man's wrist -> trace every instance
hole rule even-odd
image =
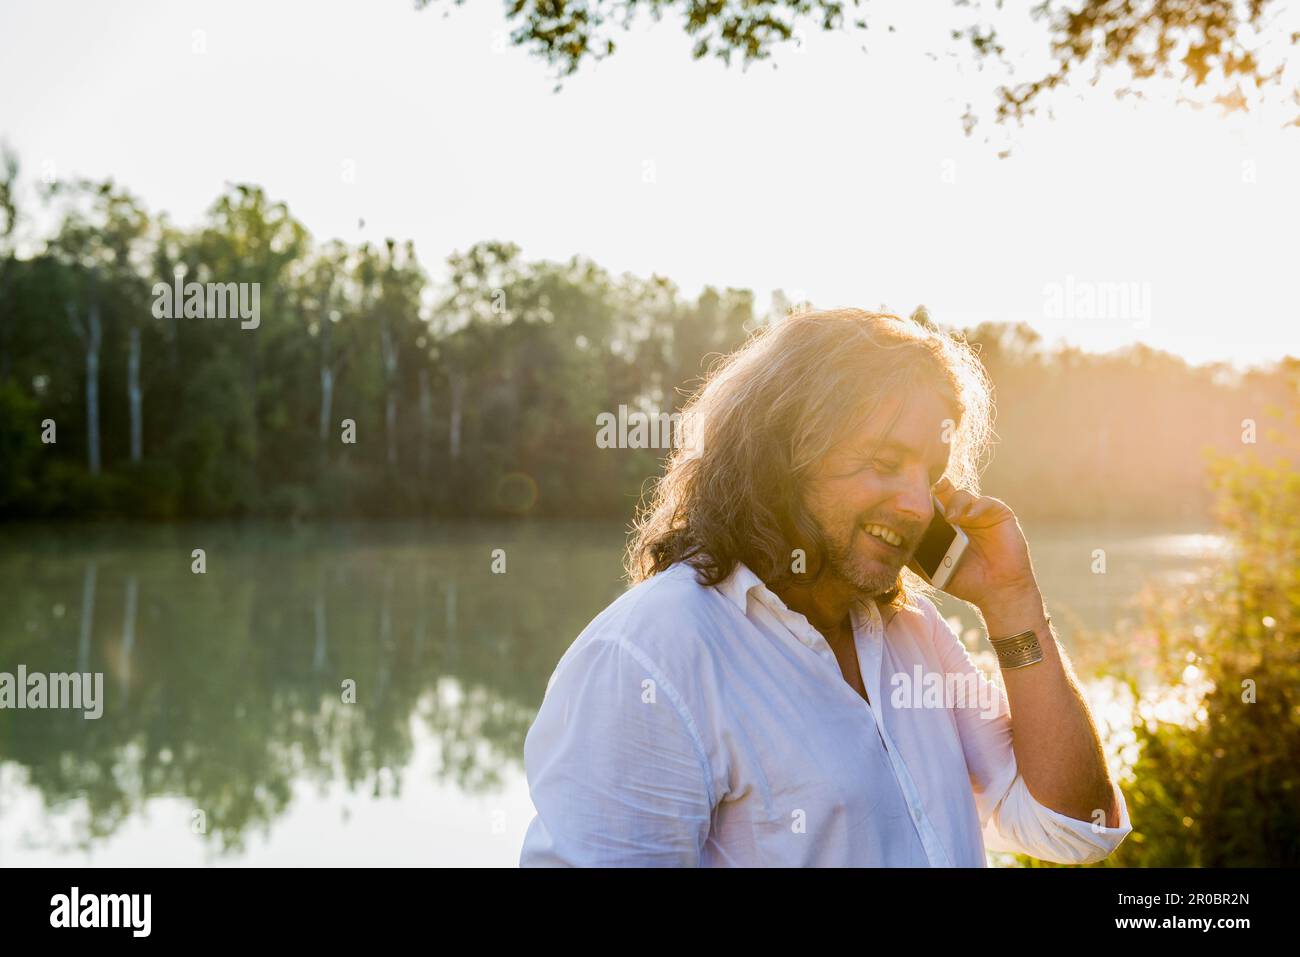
[[[1042,595],[1035,584],[1011,591],[991,599],[978,607],[990,639],[1003,638],[1032,630],[1038,635],[1040,641],[1046,639],[1048,624]]]

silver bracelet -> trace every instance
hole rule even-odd
[[[997,656],[1000,667],[1004,670],[1024,667],[1042,661],[1044,657],[1040,643],[1035,631],[1030,630],[1006,638],[994,639],[990,636],[990,642]]]

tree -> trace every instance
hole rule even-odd
[[[17,195],[17,179],[20,165],[17,156],[7,145],[0,145],[0,383],[10,374],[11,362],[8,339],[9,333],[9,311],[7,302],[11,278],[15,264],[13,238],[18,220]]]
[[[464,253],[453,253],[447,260],[450,275],[447,291],[434,309],[434,332],[437,337],[439,358],[448,385],[448,482],[453,498],[459,498],[469,490],[471,479],[461,468],[465,429],[465,396],[473,374],[481,374],[489,365],[493,352],[493,328],[511,322],[510,293],[522,280],[523,266],[519,259],[520,249],[516,244],[486,241],[477,244]]]
[[[1034,113],[1040,97],[1089,65],[1097,72],[1127,69],[1126,93],[1137,93],[1144,83],[1160,75],[1199,87],[1211,83],[1218,94],[1214,100],[1229,110],[1246,108],[1250,89],[1281,84],[1284,63],[1269,47],[1276,38],[1291,46],[1300,40],[1300,31],[1288,33],[1279,22],[1283,10],[1277,0],[1074,0],[1043,0],[1024,14],[1010,13],[1045,25],[1048,48],[1056,64],[1045,74],[997,88],[997,122]],[[767,59],[775,47],[796,39],[803,25],[827,31],[851,28],[866,31],[865,0],[648,0],[510,0],[506,13],[514,28],[510,38],[558,69],[561,78],[574,74],[585,61],[603,59],[614,52],[613,27],[627,29],[643,9],[658,21],[667,9],[681,14],[685,32],[694,39],[693,57],[715,56],[728,63],[737,55],[746,63]],[[1002,0],[953,0],[962,22],[948,30],[950,39],[968,45],[977,60],[996,59],[1014,75],[1018,65],[1007,57],[998,21],[1006,20]],[[1300,89],[1285,91],[1291,101],[1300,106]],[[431,5],[435,0],[414,0],[418,10]],[[969,132],[974,120],[964,117]]]
[[[328,447],[332,426],[333,402],[336,384],[352,353],[347,343],[339,344],[336,328],[344,318],[339,308],[346,304],[349,252],[344,245],[335,240],[325,247],[307,273],[308,296],[313,297],[316,311],[315,335],[318,341],[320,393],[318,428],[323,456]]]
[[[100,439],[99,393],[99,372],[100,352],[103,338],[98,283],[95,272],[88,273],[85,297],[87,301],[82,319],[82,310],[77,303],[69,302],[66,307],[69,320],[75,333],[84,346],[88,468],[91,476],[99,476],[102,466]]]
[[[272,367],[283,362],[299,369],[298,358],[309,348],[297,325],[286,318],[296,312],[297,270],[310,245],[309,235],[284,202],[271,199],[260,185],[230,184],[209,210],[208,222],[193,241],[187,255],[198,266],[190,280],[202,282],[247,283],[259,290],[260,316],[258,327],[245,329],[236,323],[205,323],[202,334],[213,350],[230,356],[219,378],[239,372],[243,382],[211,383],[214,388],[235,388],[247,394],[238,407],[248,409],[248,420],[240,425],[228,419],[229,427],[240,431],[233,446],[247,453],[228,463],[232,479],[249,506],[258,499],[259,482],[275,482],[280,475],[293,474],[311,446],[310,434],[290,427],[301,410],[298,393],[287,394]],[[224,409],[212,421],[224,419]]]
[[[104,310],[119,317],[128,329],[127,393],[131,428],[131,461],[140,461],[143,411],[139,377],[141,347],[138,323],[145,314],[142,273],[149,256],[145,248],[151,220],[133,196],[108,181],[98,182],[82,180],[52,184],[48,194],[69,200],[58,233],[50,243],[51,252],[71,268],[76,289],[65,302],[67,317],[84,350],[87,445],[89,474],[99,476],[102,466],[100,427],[100,359],[105,333]]]

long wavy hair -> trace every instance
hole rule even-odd
[[[904,396],[917,387],[934,387],[954,411],[947,476],[954,485],[975,492],[992,436],[992,395],[988,376],[971,347],[962,339],[923,321],[856,309],[799,312],[760,328],[739,350],[718,360],[682,412],[691,440],[676,447],[637,511],[624,566],[630,583],[641,582],[681,561],[693,566],[702,585],[720,584],[743,562],[770,586],[816,580],[826,568],[827,546],[805,506],[805,486],[816,463],[890,397]],[[904,568],[891,591],[877,599],[883,605],[907,606],[915,595],[932,591],[922,578]],[[794,573],[793,549],[805,548],[808,570]]]

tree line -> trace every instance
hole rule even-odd
[[[510,514],[580,517],[626,517],[667,450],[599,447],[597,421],[621,408],[676,414],[716,356],[736,348],[763,322],[776,321],[792,306],[779,292],[763,311],[750,290],[708,287],[692,298],[663,276],[613,275],[582,255],[562,262],[530,261],[510,242],[484,241],[448,257],[443,278],[433,282],[410,242],[317,242],[283,203],[251,184],[228,185],[195,228],[179,228],[112,181],[61,181],[44,187],[40,201],[50,231],[34,249],[18,250],[17,162],[0,163],[0,515],[9,518],[115,517],[144,518],[467,516]],[[1196,367],[1144,346],[1102,356],[1045,344],[1025,325],[985,324],[962,332],[979,350],[997,388],[999,444],[985,475],[985,488],[1028,513],[1056,517],[1206,515],[1204,451],[1227,452],[1267,438],[1268,408],[1284,404],[1300,369],[1295,358],[1240,374],[1223,364]],[[258,321],[186,315],[182,299],[210,284],[256,286]],[[159,310],[160,287],[169,290],[170,310]]]

